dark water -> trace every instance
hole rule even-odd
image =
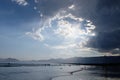
[[[87,66],[81,65],[83,66],[77,66],[73,65],[71,66],[44,66],[28,67],[29,66],[25,67],[0,67],[0,80],[120,80],[120,66]]]

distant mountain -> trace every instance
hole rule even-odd
[[[10,58],[2,59],[1,57],[0,62],[18,62],[19,60],[18,59]]]
[[[98,57],[76,57],[65,59],[56,59],[44,60],[44,61],[44,62],[53,63],[70,63],[83,64],[120,64],[120,56],[102,56]],[[43,60],[38,60],[40,61],[38,62],[42,62]]]
[[[64,59],[55,59],[43,60],[39,60],[25,61],[21,61],[17,59],[11,58],[4,59],[0,59],[0,62],[7,62],[7,63],[11,62],[15,62],[23,64],[23,63],[26,64],[44,64],[59,63],[63,63],[78,64],[120,64],[120,56],[102,56],[98,57],[76,57]]]
[[[71,58],[66,60],[66,63],[72,63],[85,64],[118,64],[119,63],[120,65],[120,56],[102,56],[100,57],[79,57]]]

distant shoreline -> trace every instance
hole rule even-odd
[[[36,63],[38,64],[34,63],[27,63],[29,64],[22,63],[24,64],[20,63],[0,63],[0,67],[15,67],[28,66],[66,66],[79,65],[93,66],[120,66],[120,63],[88,63],[90,64],[84,63],[57,63],[53,65],[54,64],[43,64],[45,63],[42,64],[38,63],[40,64]]]

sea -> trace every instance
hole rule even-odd
[[[92,66],[88,65],[90,66],[84,65],[65,65],[49,66],[51,65],[47,66],[47,65],[45,66],[28,66],[6,67],[0,67],[0,80],[120,80],[120,66]]]

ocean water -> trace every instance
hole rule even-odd
[[[120,80],[120,68],[119,66],[115,67],[107,66],[108,67],[104,66],[105,67],[101,66],[98,67],[94,66],[83,66],[85,65],[79,66],[73,65],[71,66],[36,66],[32,67],[28,66],[18,67],[0,67],[0,80]]]

